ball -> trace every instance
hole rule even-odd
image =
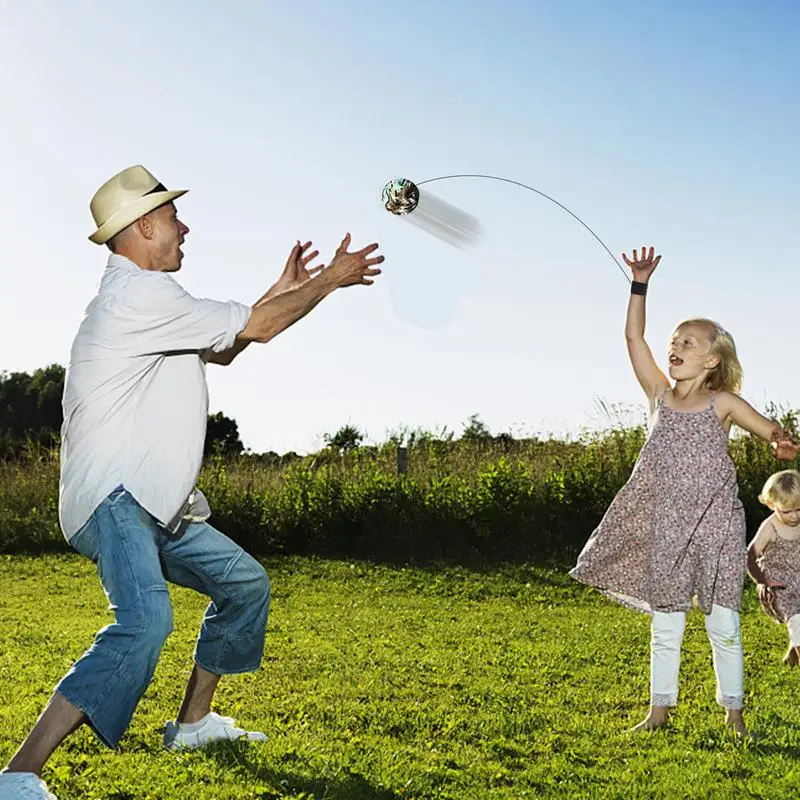
[[[420,195],[418,187],[410,180],[403,178],[394,178],[384,186],[382,194],[382,201],[386,210],[395,215],[407,215],[415,210],[419,202]]]

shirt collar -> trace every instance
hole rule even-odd
[[[138,270],[141,268],[126,257],[115,253],[110,253],[106,267],[111,268],[130,270]]]

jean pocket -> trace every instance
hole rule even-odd
[[[91,560],[96,563],[99,553],[99,547],[97,526],[93,516],[69,539],[68,543],[75,551]]]

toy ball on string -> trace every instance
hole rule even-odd
[[[394,178],[383,187],[382,200],[384,207],[391,213],[399,216],[409,214],[417,208],[420,197],[419,188],[411,181],[404,178]]]
[[[612,259],[630,283],[631,279],[622,265],[608,247],[590,227],[572,211],[553,197],[536,188],[512,179],[486,174],[452,174],[415,182],[406,178],[396,177],[385,184],[382,194],[382,201],[385,209],[433,235],[459,248],[465,248],[476,244],[484,234],[481,225],[475,217],[425,190],[421,190],[419,186],[437,181],[466,178],[496,181],[514,185],[539,195],[562,209],[588,231]]]
[[[422,192],[417,184],[406,178],[396,177],[385,184],[381,197],[384,208],[392,214],[398,216],[453,246],[463,249],[475,245],[482,237],[482,228],[477,219],[461,209],[428,192]]]

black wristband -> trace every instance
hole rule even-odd
[[[631,286],[631,294],[635,294],[643,296],[647,294],[647,282],[642,282],[632,281]]]

